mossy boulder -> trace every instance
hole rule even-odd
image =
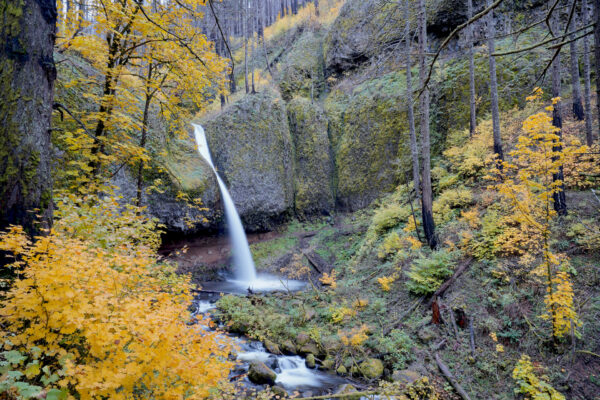
[[[354,386],[350,384],[343,384],[336,390],[335,394],[338,395],[346,395],[342,398],[349,400],[359,400],[361,399],[361,395],[356,394],[358,395],[353,396],[350,394],[354,393],[358,393],[358,392]]]
[[[381,360],[373,358],[369,358],[360,364],[360,371],[362,375],[369,379],[374,379],[378,378],[382,376],[384,371],[384,366]]]
[[[248,377],[251,382],[258,384],[265,384],[274,385],[277,377],[277,374],[262,362],[255,361],[250,364],[248,372]]]
[[[275,90],[266,89],[260,93],[248,95],[233,103],[217,114],[206,117],[201,123],[204,127],[214,163],[228,187],[235,204],[247,230],[262,230],[272,228],[288,216],[293,206],[293,167],[292,144],[284,102]]]
[[[367,206],[382,194],[392,191],[397,185],[405,179],[404,171],[410,171],[410,158],[408,142],[406,108],[404,98],[405,76],[403,72],[393,72],[378,78],[370,79],[355,87],[352,92],[344,94],[342,91],[332,92],[340,106],[336,108],[331,103],[327,109],[334,110],[339,117],[338,121],[339,137],[334,148],[336,172],[336,199],[338,206],[347,211],[353,211]]]
[[[323,54],[323,40],[322,35],[317,32],[310,30],[306,30],[294,43],[290,51],[285,54],[280,64],[279,80],[279,86],[283,97],[287,102],[296,95],[299,95],[310,98],[316,98],[321,94],[325,87],[324,63]]]
[[[305,361],[308,368],[315,368],[316,366],[316,362],[314,354],[310,353],[306,356],[306,357]]]
[[[295,98],[287,106],[290,130],[294,145],[295,172],[294,181],[294,205],[297,216],[304,217],[315,214],[326,214],[334,209],[333,176],[333,163],[330,143],[327,131],[327,118],[319,105],[304,98]]]

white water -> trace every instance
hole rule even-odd
[[[195,137],[200,155],[207,161],[215,173],[222,196],[224,204],[226,218],[228,225],[233,254],[235,279],[242,284],[250,284],[257,281],[257,275],[245,232],[240,218],[232,199],[225,185],[216,170],[212,161],[205,134],[203,127],[194,123]]]

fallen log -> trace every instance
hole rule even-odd
[[[432,296],[427,305],[427,309],[431,307],[436,298],[441,297],[446,290],[459,278],[470,265],[473,259],[471,256],[460,263],[458,267],[452,276],[445,282],[440,286]]]
[[[435,359],[439,369],[448,381],[462,398],[464,400],[471,400],[469,396],[466,392],[458,382],[449,369],[443,362],[440,357],[438,353],[435,353]]]
[[[306,258],[311,266],[320,274],[327,272],[328,273],[334,268],[313,250],[309,252],[303,252],[303,254]]]

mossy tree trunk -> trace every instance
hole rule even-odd
[[[583,41],[583,59],[584,67],[583,71],[584,75],[584,98],[585,116],[586,138],[586,143],[588,146],[592,146],[594,138],[593,132],[592,121],[591,92],[590,51],[589,36],[584,36]],[[583,26],[587,26],[589,23],[589,13],[587,0],[582,0],[582,12]]]
[[[563,182],[564,182],[564,176],[562,164],[559,168],[557,173],[553,174],[553,182],[560,182],[556,192],[553,193],[554,208],[558,215],[567,215],[567,210],[566,201]],[[561,75],[560,52],[553,61],[551,66],[552,88],[552,94],[553,98],[561,97]],[[562,115],[561,111],[562,105],[562,101],[558,101],[554,106],[553,111],[553,118],[552,123],[558,130],[556,134],[562,142]],[[558,12],[554,12],[552,16],[551,24],[553,32],[558,32]],[[562,147],[559,145],[552,150],[562,152]]]
[[[467,39],[469,51],[469,73],[470,95],[470,128],[469,132],[471,137],[475,134],[476,126],[476,101],[475,78],[474,53],[474,49],[473,26],[469,25],[467,28]],[[467,0],[467,4],[468,14],[467,16],[469,21],[473,16],[473,4],[472,0]]]
[[[411,60],[411,54],[410,17],[410,7],[409,0],[404,0],[404,4],[405,30],[404,30],[406,70],[406,85],[407,107],[407,111],[409,127],[409,134],[412,165],[413,182],[415,193],[417,200],[420,196],[420,172],[418,146],[416,135],[414,116],[413,91],[412,86],[412,78],[411,69],[412,65]]]
[[[429,112],[430,102],[429,89],[425,84],[428,67],[426,61],[427,44],[426,11],[425,0],[419,0],[419,46],[420,68],[420,81],[422,89],[421,100],[421,118],[420,122],[422,153],[422,172],[421,176],[422,180],[421,189],[422,220],[425,236],[429,246],[434,250],[437,246],[437,241],[432,210],[433,202],[433,197],[431,181],[430,144],[430,139]]]
[[[576,120],[580,121],[584,120],[584,112],[580,87],[579,56],[577,50],[577,40],[574,40],[576,35],[571,35],[569,39],[572,40],[569,45],[570,57],[570,62],[572,93],[572,108],[573,114]],[[576,17],[574,17],[569,30],[573,30],[577,29]]]
[[[499,160],[504,160],[503,150],[501,136],[499,116],[499,105],[497,84],[496,61],[494,56],[492,55],[495,51],[495,23],[493,11],[490,11],[488,15],[487,25],[489,64],[490,82],[490,94],[492,113],[493,135],[493,142],[494,152]],[[487,0],[487,5],[489,8],[492,4],[492,0]],[[502,164],[498,163],[498,167],[501,168]]]
[[[31,234],[37,234],[50,225],[52,216],[52,196],[50,122],[52,110],[54,81],[56,76],[53,54],[57,13],[55,0],[0,0],[0,44],[0,81],[1,89],[0,114],[0,230],[11,224],[21,225]]]

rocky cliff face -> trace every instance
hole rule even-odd
[[[229,106],[221,112],[202,121],[215,165],[230,191],[247,230],[262,230],[271,228],[289,214],[293,205],[293,161],[292,146],[285,105],[279,94],[273,91],[266,91],[250,95]]]
[[[331,26],[320,26],[313,21],[296,27],[266,46],[268,59],[272,60],[276,84],[243,97],[202,121],[216,166],[229,188],[247,230],[268,230],[292,215],[303,218],[331,213],[336,210],[356,210],[364,207],[405,181],[411,166],[408,147],[403,46],[399,46],[404,21],[402,8],[390,3],[383,6],[376,0],[348,0]],[[166,193],[148,195],[146,202],[150,213],[159,217],[169,230],[185,232],[220,226],[222,219],[220,198],[216,182],[195,152],[195,144],[191,138],[188,143],[180,145],[182,153],[173,153],[165,162],[168,172],[159,177],[171,187]],[[442,148],[448,131],[465,125],[465,102],[459,99],[467,97],[468,83],[464,79],[468,67],[466,58],[452,58],[445,55],[432,85],[431,127],[434,152]],[[466,19],[464,4],[451,0],[430,0],[428,4],[428,28],[433,43]],[[533,54],[516,60],[499,60],[498,65],[499,83],[519,94],[532,85],[531,68],[539,57]],[[476,62],[477,97],[481,99],[480,110],[484,114],[489,100],[487,64],[485,57],[477,57]],[[201,198],[208,209],[200,213],[183,206],[176,197],[180,189]],[[503,95],[502,109],[514,107],[518,99]],[[451,43],[447,52],[452,52],[464,45],[459,39]],[[202,221],[189,227],[185,222],[191,214]],[[482,37],[483,21],[475,25],[476,39]],[[418,86],[415,70],[413,85]],[[149,185],[155,176],[147,176]]]

